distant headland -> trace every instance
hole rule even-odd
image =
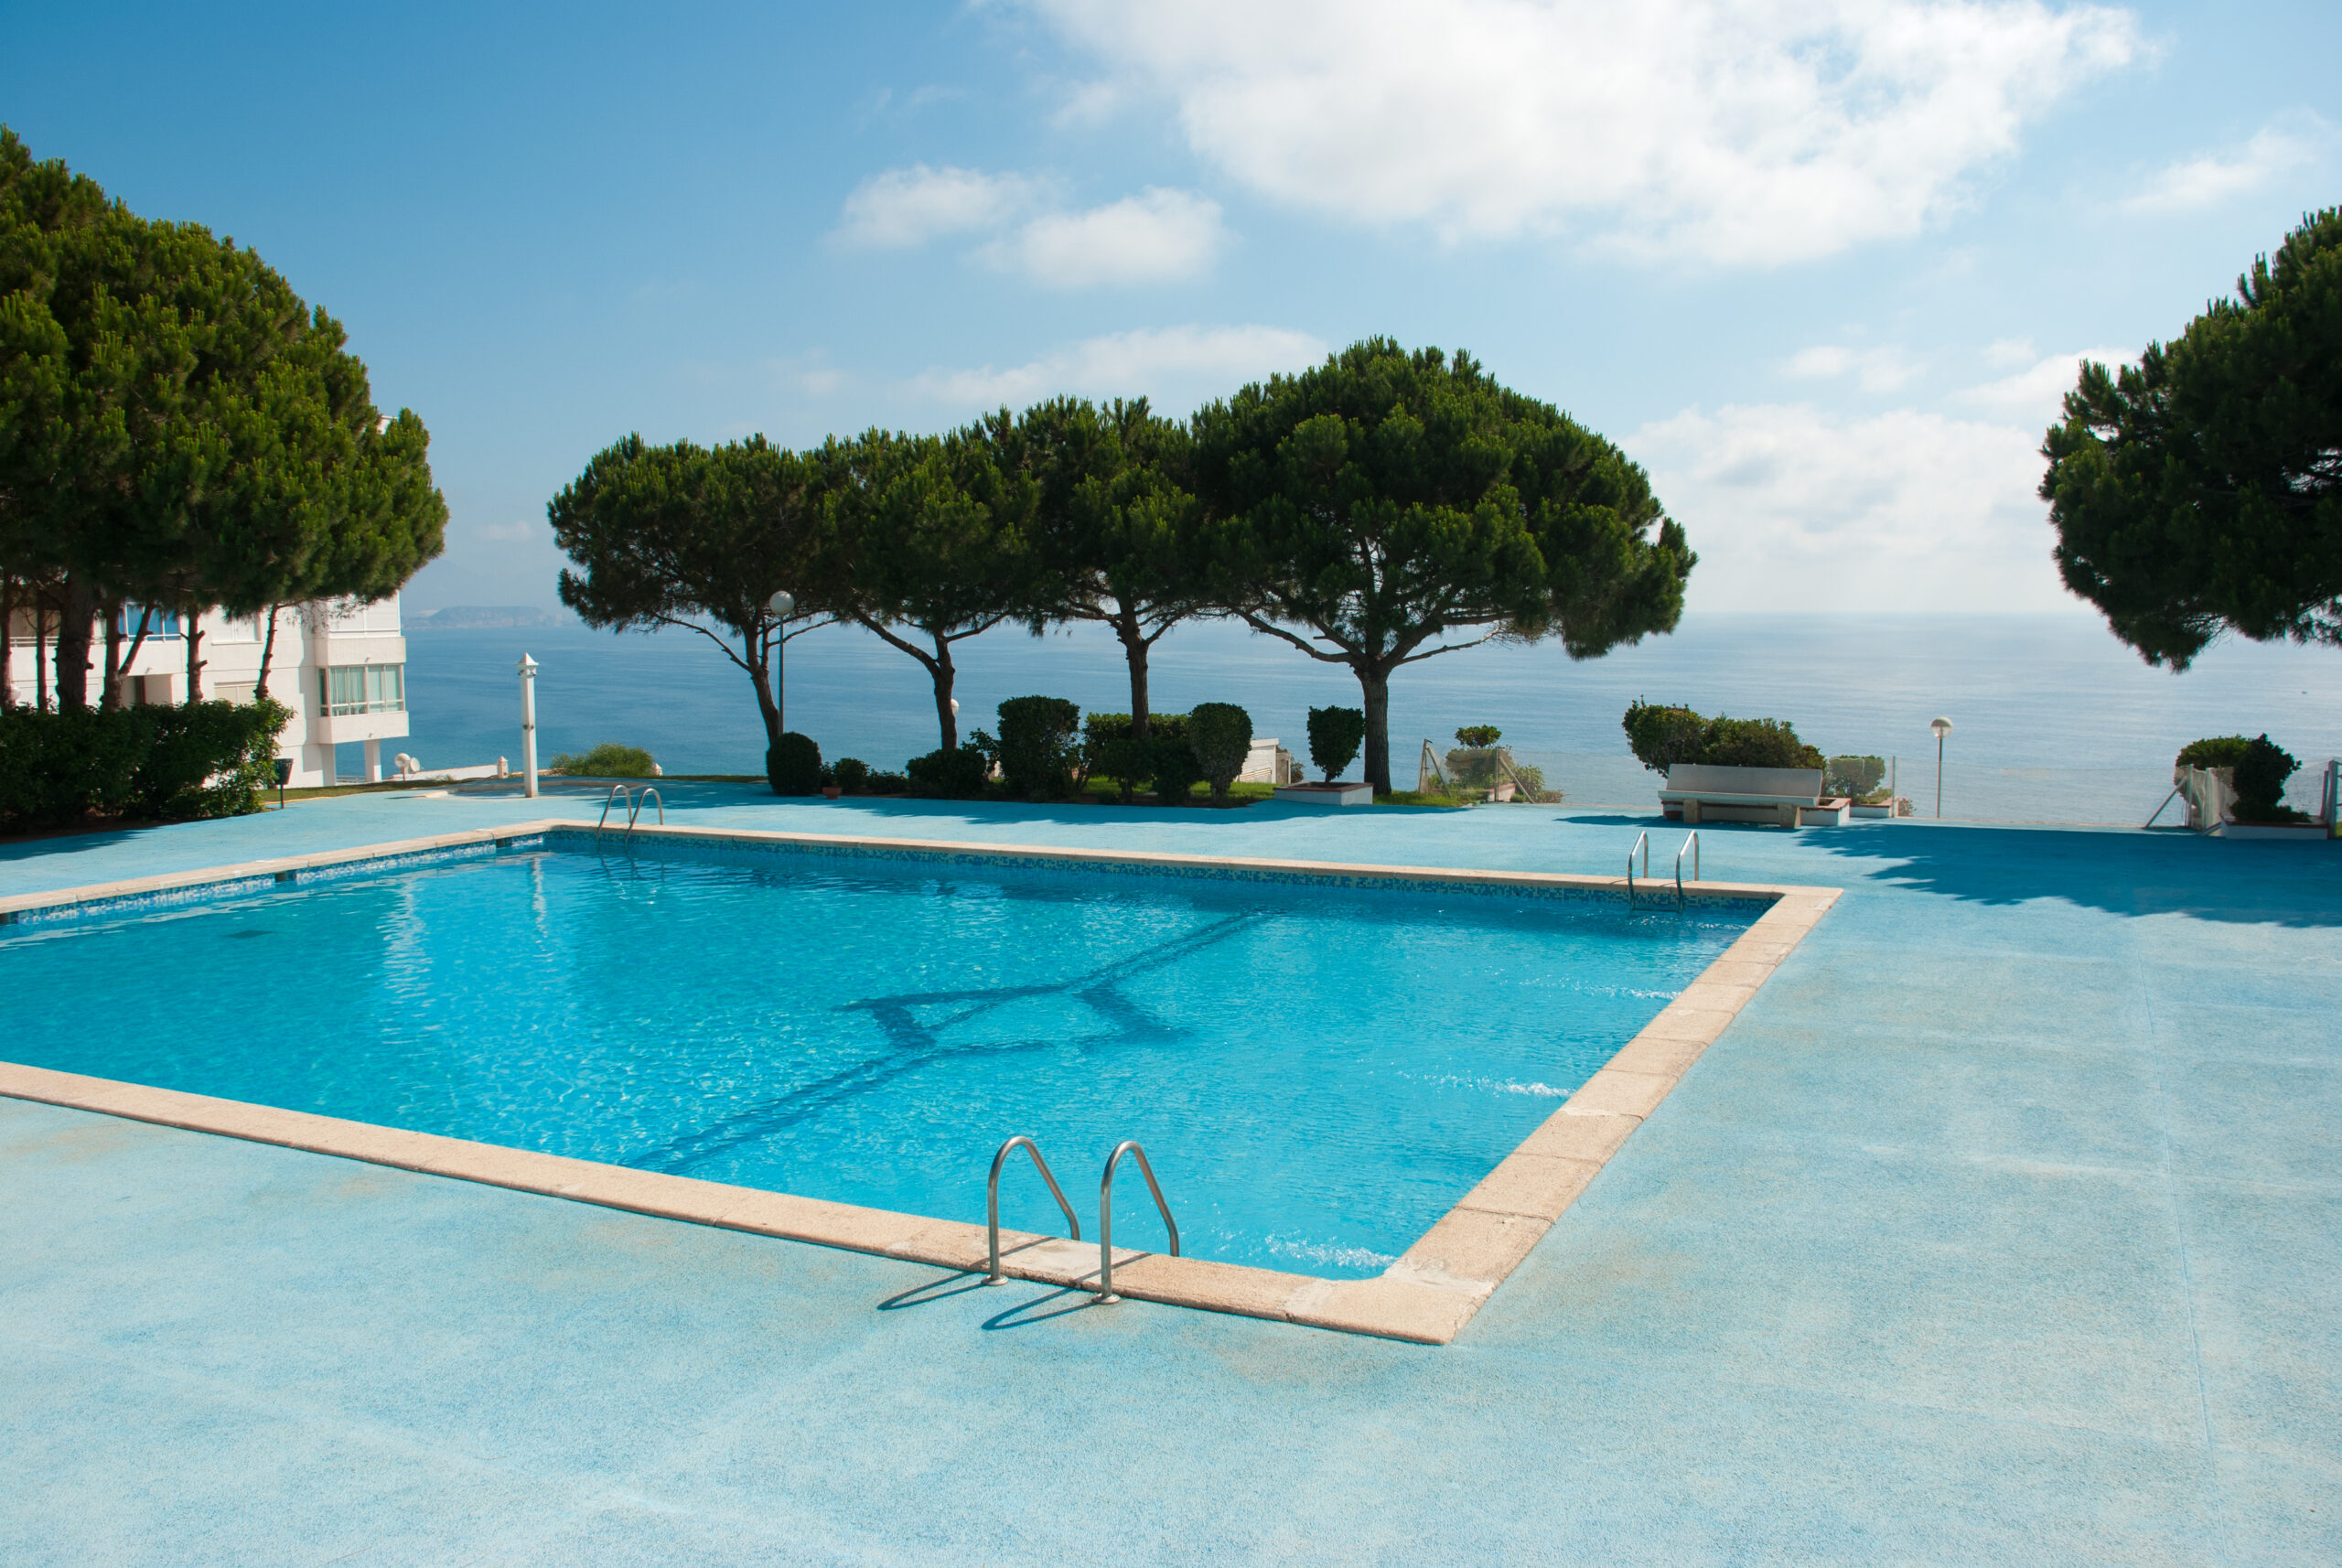
[[[457,606],[422,615],[404,617],[407,629],[490,629],[551,627],[561,624],[563,618],[534,607],[496,607]]]

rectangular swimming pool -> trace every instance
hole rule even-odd
[[[1014,1132],[1036,1136],[1085,1217],[1105,1153],[1125,1136],[1146,1145],[1191,1256],[1340,1279],[1378,1274],[1761,915],[1759,901],[1634,908],[1602,893],[1038,862],[972,855],[865,854],[659,842],[630,854],[579,834],[405,864],[360,865],[325,880],[22,919],[0,929],[9,1059],[38,1067],[981,1225],[991,1155]],[[1062,1221],[1028,1168],[1016,1168],[1003,1188],[1004,1225],[1061,1231]],[[1163,1230],[1142,1195],[1118,1205],[1117,1242],[1155,1248]]]

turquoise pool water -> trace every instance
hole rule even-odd
[[[1120,1137],[1146,1145],[1191,1255],[1343,1278],[1383,1269],[1746,927],[1757,904],[1631,912],[1617,901],[930,861],[661,849],[653,855],[546,847],[362,872],[335,880],[0,929],[11,1060],[633,1166],[981,1223],[989,1157],[1010,1133],[1037,1136],[1090,1228],[1100,1164]],[[1063,1225],[1028,1166],[1004,1183],[1003,1222],[1040,1230]],[[1159,1247],[1163,1234],[1140,1183],[1118,1183],[1117,1241]]]

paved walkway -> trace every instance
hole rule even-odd
[[[2342,851],[2154,835],[1893,823],[1827,831],[1703,830],[1710,875],[1845,886],[1842,900],[1451,1348],[1432,1349],[1136,1304],[1098,1310],[1032,1285],[987,1290],[935,1271],[14,1101],[0,1112],[0,1562],[32,1563],[2317,1563],[2342,1562]],[[747,789],[676,785],[670,820],[916,836],[1611,872],[1644,822],[1541,809],[1324,814],[775,803]],[[225,822],[0,849],[0,893],[60,886],[542,815],[547,803],[371,796]],[[255,1017],[307,1028],[329,996],[293,972]],[[164,1028],[85,999],[94,1028]]]

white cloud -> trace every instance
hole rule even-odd
[[[1050,396],[1069,393],[1095,398],[1148,396],[1160,413],[1175,417],[1273,372],[1295,371],[1325,359],[1327,344],[1305,332],[1253,325],[1228,327],[1188,326],[1133,330],[1075,342],[1025,364],[1004,369],[933,370],[915,379],[911,390],[924,399],[971,413],[1003,406],[1020,407]]]
[[[1785,365],[1786,374],[1801,379],[1833,379],[1852,373],[1864,392],[1889,392],[1902,386],[1917,374],[1919,367],[1907,360],[1899,349],[1889,347],[1858,349],[1834,345],[1820,345],[1802,349]]]
[[[1186,280],[1209,271],[1226,240],[1218,203],[1188,192],[1150,187],[1140,195],[1081,212],[1045,214],[984,248],[983,254],[997,267],[1021,272],[1044,285],[1063,288]]]
[[[2031,364],[2038,356],[2033,338],[2000,338],[1987,346],[1982,355],[1987,363],[1996,368],[2007,369]]]
[[[1039,183],[1025,176],[990,174],[948,166],[938,169],[919,163],[909,167],[886,171],[864,181],[845,200],[835,238],[842,243],[854,248],[894,249],[913,247],[942,235],[994,229],[1035,204]]]
[[[2125,210],[2158,216],[2196,211],[2265,187],[2280,175],[2314,160],[2333,140],[2333,129],[2315,115],[2304,113],[2262,127],[2241,147],[2227,155],[2212,154],[2173,163],[2153,176],[2143,188],[2121,203]]]
[[[2063,394],[2076,387],[2080,361],[2090,360],[2110,364],[2122,363],[2136,358],[2133,351],[2118,349],[2099,348],[2041,358],[2027,368],[1992,381],[1952,394],[1956,403],[1998,417],[2022,422],[2038,433],[2061,417]]]
[[[2022,128],[2079,83],[2127,63],[2141,48],[2130,14],[2085,4],[2056,9],[2036,0],[1458,0],[1430,6],[1414,0],[1025,0],[1125,81],[1172,99],[1191,147],[1270,199],[1367,223],[1423,223],[1452,239],[1563,231],[1635,252],[1703,263],[1774,263],[1831,253],[1864,241],[1911,234],[1961,202],[1969,176],[2016,150]]]
[[[2038,430],[1905,409],[1849,420],[1797,405],[1726,406],[1712,414],[1696,408],[1642,428],[1622,444],[1650,470],[1654,488],[1702,557],[1690,590],[1701,609],[1835,611],[2025,611],[2072,607],[2052,564],[2046,507],[2034,493],[2042,473]]]

